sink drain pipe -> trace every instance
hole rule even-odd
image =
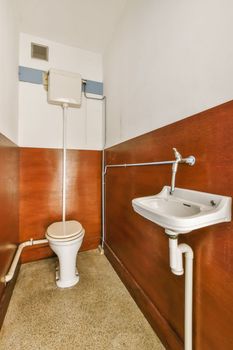
[[[19,245],[16,252],[7,275],[6,275],[1,278],[1,282],[5,283],[6,284],[10,281],[11,281],[14,275],[19,259],[22,252],[25,247],[30,246],[49,243],[47,239],[35,240],[31,239],[28,241],[24,242],[20,244]]]
[[[184,350],[192,350],[192,333],[193,323],[192,319],[193,305],[193,260],[194,256],[192,248],[186,244],[178,244],[178,234],[172,231],[166,229],[165,231],[169,236],[169,249],[170,267],[172,272],[176,275],[182,275],[185,273],[185,301],[184,324]],[[185,257],[185,271],[183,267],[183,253]]]

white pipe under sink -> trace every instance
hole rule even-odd
[[[185,256],[185,308],[184,343],[184,350],[192,350],[192,327],[193,329],[192,320],[193,298],[193,260],[194,256],[192,248],[186,244],[179,244],[178,246],[178,241],[176,233],[167,229],[165,231],[169,236],[169,254],[171,271],[177,275],[183,275],[184,271],[183,264],[183,253]]]
[[[47,239],[35,240],[31,239],[31,240],[21,243],[18,247],[16,253],[12,262],[10,268],[8,272],[5,276],[1,278],[1,282],[5,283],[5,284],[9,282],[13,277],[19,260],[21,254],[23,249],[28,246],[36,245],[40,244],[44,244],[48,243],[48,241]]]

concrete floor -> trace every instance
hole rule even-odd
[[[56,287],[54,274],[56,259],[48,259],[23,265],[20,271],[18,279],[0,335],[0,350],[7,350],[118,350],[163,350],[164,348],[137,306],[105,257],[95,250],[78,254],[78,267],[80,275],[80,281],[75,287],[68,289],[60,289]]]

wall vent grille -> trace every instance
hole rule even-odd
[[[34,43],[31,43],[31,57],[34,58],[46,61],[48,61],[48,56],[49,48],[46,46]]]

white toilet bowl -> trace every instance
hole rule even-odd
[[[53,223],[47,228],[46,237],[48,241],[50,247],[58,257],[59,262],[58,277],[56,281],[57,286],[61,288],[65,288],[74,286],[79,281],[79,277],[76,266],[76,262],[77,254],[81,246],[85,232],[82,226],[79,222],[72,220],[73,221],[57,222]]]

